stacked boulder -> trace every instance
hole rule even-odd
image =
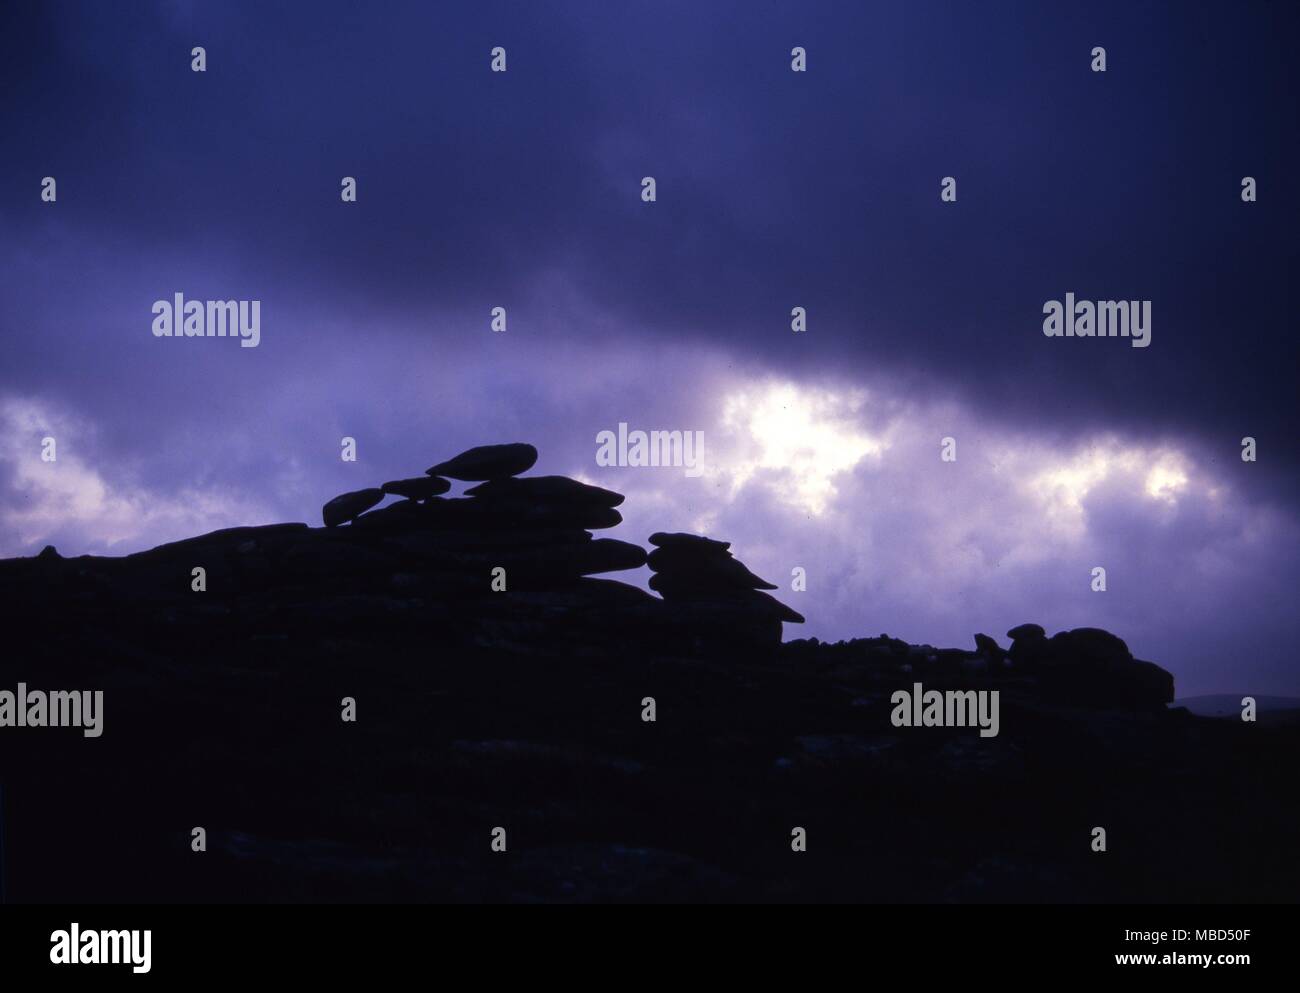
[[[321,510],[325,527],[336,527],[354,520],[381,502],[388,495],[400,496],[414,502],[428,501],[449,491],[451,485],[447,477],[467,481],[487,481],[507,479],[526,471],[535,464],[539,453],[531,444],[515,443],[476,447],[426,470],[425,476],[389,481],[380,486],[344,493],[328,501]]]
[[[489,580],[497,581],[490,592],[552,590],[569,587],[583,576],[644,566],[647,554],[640,546],[611,539],[594,540],[591,531],[620,524],[623,495],[561,476],[519,477],[535,465],[539,454],[532,445],[515,443],[476,447],[429,468],[423,477],[390,481],[379,487],[342,494],[323,506],[323,522],[343,539],[365,538],[367,553],[385,549],[399,552],[404,570],[396,581],[409,593],[489,592]],[[451,479],[474,483],[461,498],[445,498]],[[405,498],[387,506],[374,509],[388,495]]]
[[[802,616],[763,591],[778,588],[753,573],[730,553],[730,543],[691,534],[658,532],[649,539],[655,550],[648,555],[647,562],[654,574],[649,581],[650,588],[660,594],[667,603],[684,608],[704,636],[721,638],[738,637],[757,643],[780,643],[783,622],[803,623]]]
[[[730,555],[730,543],[689,534],[656,533],[649,540],[656,547],[649,557],[640,545],[594,536],[591,532],[621,524],[622,494],[562,476],[525,476],[539,458],[534,446],[518,443],[476,447],[430,467],[424,477],[391,481],[378,487],[341,494],[323,507],[323,517],[333,548],[314,550],[300,569],[350,570],[349,556],[372,573],[388,561],[393,585],[405,595],[417,597],[488,597],[499,591],[525,594],[525,600],[508,598],[514,617],[526,602],[560,613],[603,611],[641,629],[659,630],[673,643],[729,642],[763,646],[781,643],[783,622],[802,623],[805,618],[763,591],[777,589]],[[586,577],[637,568],[647,564],[654,570],[649,585],[662,599],[631,586]],[[461,497],[446,497],[451,479],[472,483]],[[404,498],[385,506],[378,506],[389,495]]]
[[[617,526],[623,518],[615,508],[625,500],[621,494],[562,476],[533,477],[492,479],[466,490],[468,504],[463,513],[516,542],[506,557],[529,588],[551,588],[553,577],[568,578],[639,568],[646,563],[646,552],[641,546],[610,538],[595,539],[590,531]]]
[[[1049,638],[1042,626],[1033,623],[1020,625],[1007,632],[1013,643],[1007,657],[1016,669],[1038,679],[1044,687],[1059,697],[1078,704],[1104,706],[1162,707],[1174,699],[1173,675],[1154,663],[1134,658],[1126,643],[1117,636],[1099,628],[1081,628],[1060,632]]]

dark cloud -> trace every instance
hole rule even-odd
[[[0,17],[0,396],[64,422],[82,483],[109,496],[81,503],[0,462],[0,509],[27,523],[5,552],[39,542],[57,518],[21,503],[44,491],[68,518],[59,534],[97,548],[175,537],[208,512],[310,518],[329,491],[356,482],[336,459],[340,435],[359,437],[367,471],[388,479],[485,440],[536,440],[553,471],[589,471],[594,432],[639,416],[657,426],[718,430],[724,396],[772,376],[808,391],[880,384],[861,418],[921,417],[886,475],[900,491],[840,483],[830,516],[790,514],[753,480],[736,492],[675,488],[645,496],[665,519],[717,513],[781,569],[796,547],[827,545],[822,568],[835,578],[819,631],[863,634],[853,600],[872,593],[920,639],[955,635],[997,610],[1066,602],[1068,559],[1015,560],[1005,515],[1037,513],[990,483],[961,505],[959,530],[920,557],[885,534],[930,534],[948,518],[908,494],[938,485],[930,446],[950,433],[987,472],[1005,438],[1025,438],[1044,467],[1109,432],[1130,450],[1190,452],[1235,495],[1219,516],[1184,509],[1177,528],[1092,494],[1089,530],[1132,582],[1175,589],[1199,547],[1260,604],[1285,560],[1234,560],[1220,528],[1239,518],[1286,535],[1294,517],[1297,354],[1288,292],[1296,260],[1294,5],[999,4],[681,3],[245,4],[8,3]],[[191,297],[262,299],[262,345],[157,340],[148,334],[150,303],[179,290]],[[1043,338],[1041,305],[1065,295],[1153,300],[1153,344]],[[1160,606],[1106,614],[1181,652],[1173,591]],[[1286,624],[1273,610],[1250,626],[1261,646],[1280,643]],[[34,426],[10,417],[12,453],[25,459]],[[1259,438],[1261,462],[1245,467],[1237,456],[1243,434]],[[487,333],[487,312],[508,306],[509,334]],[[339,179],[358,178],[360,203],[339,204]],[[59,179],[58,205],[38,202],[42,176]],[[508,48],[509,73],[487,72],[492,46]],[[791,46],[808,48],[809,73],[788,72]],[[790,334],[789,309],[808,308],[810,332]],[[1240,203],[1241,176],[1259,180],[1260,203]],[[1087,71],[1092,46],[1107,46],[1108,73]],[[208,48],[209,72],[189,72],[191,46]],[[657,177],[659,202],[639,202],[641,176]],[[958,203],[939,203],[939,180],[957,177]],[[843,528],[878,536],[879,545],[840,540]],[[1060,614],[1084,624],[1095,599]],[[1008,576],[996,597],[977,576]],[[934,578],[952,570],[969,577],[964,587]]]

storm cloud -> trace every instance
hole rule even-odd
[[[222,525],[316,518],[329,495],[413,472],[472,444],[525,439],[542,449],[541,471],[570,473],[630,494],[618,536],[642,542],[652,529],[699,529],[729,540],[755,570],[787,588],[792,567],[808,569],[808,591],[792,600],[820,638],[888,633],[948,645],[1025,622],[1109,627],[1178,676],[1180,692],[1297,692],[1288,597],[1297,577],[1295,343],[1288,291],[1294,264],[1296,129],[1284,125],[1296,88],[1290,8],[1002,5],[755,3],[365,5],[16,3],[0,14],[0,230],[0,554],[125,552]],[[154,339],[149,305],[179,291],[193,299],[260,299],[263,337],[255,350],[221,339]],[[1153,344],[1043,337],[1042,305],[1065,296],[1152,300]],[[706,472],[597,466],[596,434],[618,426],[704,432]],[[358,439],[359,463],[339,462],[340,437]],[[1108,72],[1087,71],[1092,46],[1108,47]],[[58,437],[59,462],[40,463],[40,438]],[[487,71],[494,45],[509,50],[508,73]],[[809,50],[809,72],[789,72],[792,46]],[[208,72],[189,72],[191,46],[207,47]],[[341,177],[357,177],[358,203],[339,202]],[[58,178],[58,203],[39,201],[43,176]],[[1259,203],[1239,199],[1244,175],[1259,180]],[[957,178],[958,202],[939,202],[943,176]],[[494,306],[509,310],[507,333],[488,330]],[[1259,462],[1240,461],[1242,437],[1258,439]],[[792,307],[807,308],[808,331],[790,332]],[[1108,568],[1107,593],[1088,588],[1096,565]],[[658,180],[658,202],[639,200],[645,175]],[[939,460],[941,438],[957,439],[957,462]]]

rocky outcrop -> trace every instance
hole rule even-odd
[[[349,574],[371,581],[385,569],[393,573],[387,585],[407,593],[476,600],[491,613],[500,609],[499,594],[593,591],[581,582],[585,577],[652,566],[650,586],[662,600],[629,586],[612,607],[605,596],[599,609],[611,610],[610,622],[626,624],[658,644],[687,647],[710,641],[737,641],[750,645],[779,646],[783,622],[800,623],[804,618],[763,591],[776,588],[755,575],[729,553],[729,543],[690,534],[655,534],[649,539],[656,548],[649,556],[641,546],[617,539],[594,539],[592,531],[620,525],[623,494],[559,475],[518,476],[534,464],[538,454],[532,446],[515,444],[476,447],[429,469],[454,478],[480,480],[460,497],[443,498],[451,486],[441,474],[393,481],[379,487],[342,494],[324,505],[325,524],[346,537],[342,543],[322,545],[315,533],[301,536],[285,557],[295,576],[312,569],[326,570],[346,585]],[[528,614],[531,605],[511,601],[517,615]],[[383,507],[376,507],[388,494],[406,498]],[[465,603],[469,618],[480,608]],[[566,601],[572,609],[580,609],[572,596]],[[550,617],[560,615],[551,600]]]
[[[0,562],[7,648],[0,656],[0,686],[104,690],[105,734],[96,741],[56,729],[1,729],[0,782],[4,786],[9,900],[109,901],[860,900],[1206,901],[1291,899],[1300,883],[1294,860],[1282,860],[1300,815],[1285,755],[1297,752],[1296,732],[1167,711],[1173,678],[1106,632],[1086,628],[1049,635],[1036,624],[1013,628],[1009,652],[983,633],[964,649],[917,645],[886,635],[842,641],[781,640],[782,624],[802,620],[721,541],[689,534],[655,533],[646,547],[592,533],[620,522],[621,495],[571,479],[497,475],[526,460],[464,455],[438,465],[493,476],[459,496],[390,487],[342,495],[321,528],[299,523],[224,529],[120,558],[42,554]],[[1000,693],[1000,734],[984,739],[967,727],[896,727],[892,696],[915,688]],[[1112,827],[1112,851],[1092,858],[1088,833],[1095,823]],[[611,577],[649,565],[651,592]],[[509,831],[509,856],[489,854],[490,829]],[[794,825],[808,828],[809,857],[788,850]],[[1222,803],[1250,812],[1249,841]],[[190,851],[192,826],[207,828],[208,852]],[[345,698],[356,704],[356,721],[340,719]],[[203,593],[191,584],[196,566],[207,575]]]
[[[1041,682],[1045,694],[1090,705],[1111,706],[1157,706],[1172,702],[1174,695],[1173,676],[1153,663],[1134,659],[1126,643],[1109,632],[1094,628],[1081,628],[1060,632],[1048,638],[1044,629],[1038,624],[1022,624],[1007,633],[1014,640],[1008,657],[1012,664]]]

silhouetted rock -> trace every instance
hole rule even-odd
[[[1111,633],[1095,628],[1080,628],[1056,634],[1048,641],[1044,657],[1050,664],[1065,665],[1093,665],[1098,666],[1124,664],[1132,660],[1131,652],[1124,641]]]
[[[1132,664],[1131,674],[1128,680],[1133,691],[1127,695],[1130,700],[1139,700],[1143,703],[1148,703],[1164,705],[1173,702],[1175,696],[1173,675],[1158,665],[1148,661],[1135,659]]]
[[[1034,664],[1044,653],[1047,642],[1045,630],[1038,624],[1026,623],[1011,629],[1006,633],[1013,641],[1007,653],[1013,664],[1022,667]]]
[[[657,532],[650,536],[649,543],[658,547],[667,548],[701,548],[726,550],[730,548],[730,543],[688,533],[673,533]]]
[[[748,582],[737,582],[718,574],[702,571],[698,573],[656,573],[650,577],[648,585],[668,600],[686,600],[724,596],[744,596],[758,591]]]
[[[1014,641],[1020,640],[1029,641],[1041,640],[1046,638],[1046,634],[1045,630],[1042,626],[1031,623],[1026,623],[1013,628],[1007,632],[1007,636]]]
[[[538,547],[562,547],[587,543],[594,539],[590,532],[575,528],[538,527],[505,530],[462,528],[431,528],[419,527],[398,530],[386,537],[389,543],[402,548],[417,557],[437,557],[460,552],[492,551]]]
[[[778,643],[781,636],[781,622],[803,623],[804,617],[760,590],[778,588],[754,574],[729,553],[730,543],[688,534],[659,532],[651,536],[650,541],[657,548],[647,556],[647,563],[654,572],[648,584],[669,603],[681,609],[698,637],[710,639],[729,636],[758,644]]]
[[[1023,625],[1009,632],[1015,637],[1009,656],[1016,668],[1038,680],[1044,693],[1051,698],[1088,706],[1149,708],[1162,706],[1173,699],[1172,675],[1154,664],[1134,660],[1126,643],[1115,635],[1098,628],[1081,628],[1058,633],[1049,639],[1038,625]]]
[[[613,571],[636,569],[646,564],[646,551],[640,546],[614,539],[602,538],[587,543],[574,546],[581,561],[581,575]]]
[[[500,508],[503,526],[526,527],[568,527],[581,529],[600,530],[614,527],[622,523],[623,518],[620,512],[612,508],[595,506],[577,507],[558,507],[528,504],[502,504]]]
[[[685,580],[716,588],[761,589],[772,590],[778,587],[755,575],[746,567],[724,550],[704,547],[697,551],[689,546],[659,547],[648,556],[648,563],[653,570],[664,575],[676,575]]]
[[[974,636],[977,651],[985,655],[993,662],[1002,661],[1006,653],[991,636],[977,632]]]
[[[521,443],[511,443],[474,447],[449,460],[435,465],[426,470],[427,475],[444,476],[463,481],[480,481],[501,479],[518,475],[530,469],[537,462],[538,452],[532,445]]]
[[[421,500],[440,495],[449,491],[450,483],[447,479],[437,476],[424,476],[386,482],[382,484],[381,488],[384,492],[414,500]]]
[[[756,591],[748,591],[742,594],[735,594],[719,597],[721,602],[738,605],[740,609],[788,623],[805,623],[805,617],[767,593]]]
[[[588,504],[575,505],[538,503],[520,499],[472,497],[464,500],[449,501],[440,508],[439,513],[484,527],[509,528],[564,527],[598,530],[617,526],[623,519],[620,512],[610,507]]]
[[[387,588],[406,597],[489,597],[495,593],[556,593],[593,574],[639,568],[646,562],[646,551],[638,545],[612,539],[593,540],[591,530],[616,526],[623,518],[614,507],[624,501],[622,494],[561,476],[497,477],[532,465],[537,452],[529,445],[498,445],[473,449],[436,468],[461,477],[494,476],[467,490],[464,497],[444,498],[451,485],[439,475],[385,482],[381,491],[408,498],[364,513],[380,489],[343,495],[326,506],[327,526],[353,518],[339,545],[299,548],[286,560],[299,578],[313,569],[327,570],[350,590],[344,607],[352,616],[370,602],[352,594],[381,573]],[[515,621],[493,620],[493,633],[533,631],[535,621],[522,618]],[[536,602],[514,598],[508,601],[520,610]],[[499,586],[490,586],[492,576],[499,576]]]
[[[351,528],[355,529],[388,533],[402,532],[427,526],[431,522],[433,515],[427,504],[408,499],[364,513],[354,519]],[[435,496],[428,500],[437,500]]]
[[[385,494],[380,488],[370,488],[339,495],[325,504],[322,509],[322,517],[326,527],[334,527],[353,519],[383,500]]]
[[[465,494],[485,499],[502,499],[535,503],[585,507],[590,506],[611,508],[621,505],[625,499],[622,494],[561,476],[539,476],[535,477],[493,479],[465,490]]]

